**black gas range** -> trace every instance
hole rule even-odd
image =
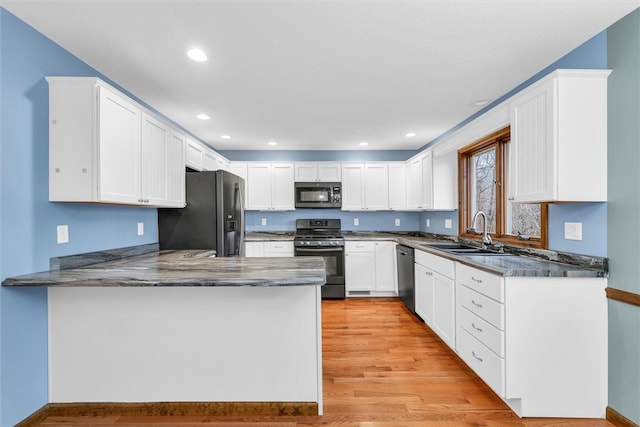
[[[325,258],[326,283],[322,288],[322,299],[343,299],[345,295],[345,281],[344,266],[345,262],[344,243],[344,238],[341,233],[341,219],[297,219],[296,224],[296,233],[294,239],[294,256],[319,256]]]

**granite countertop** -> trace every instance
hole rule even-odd
[[[576,254],[526,248],[507,247],[508,251],[515,256],[481,256],[457,255],[423,245],[438,242],[458,242],[458,238],[454,236],[445,237],[426,233],[409,232],[342,231],[346,241],[361,241],[388,240],[443,257],[502,276],[561,277],[608,277],[608,267],[606,258],[588,256]],[[267,233],[257,232],[249,232],[246,241],[292,240],[294,233],[290,232]],[[478,243],[462,241],[474,245]]]
[[[77,286],[258,286],[324,285],[326,279],[324,260],[320,257],[277,258],[277,262],[272,258],[219,258],[213,257],[212,251],[192,250],[172,251],[168,250],[125,258],[115,261],[103,262],[82,267],[50,271],[8,278],[1,285],[6,286],[38,286],[42,287]]]
[[[245,242],[275,241],[293,241],[295,232],[291,231],[292,232],[245,232]]]

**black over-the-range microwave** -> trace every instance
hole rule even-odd
[[[341,208],[341,182],[295,182],[295,208]]]

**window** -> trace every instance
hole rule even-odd
[[[459,212],[460,236],[477,239],[478,237],[473,231],[472,217],[478,211],[484,212],[487,218],[487,229],[493,240],[508,244],[532,247],[546,248],[547,240],[547,205],[514,203],[508,200],[508,154],[510,138],[510,128],[505,128],[464,148],[459,150],[460,192],[460,200],[461,204]],[[477,230],[482,230],[484,226],[480,217],[477,224]]]

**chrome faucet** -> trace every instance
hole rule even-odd
[[[492,245],[492,240],[488,233],[488,227],[487,218],[486,214],[482,211],[477,211],[474,215],[472,220],[473,230],[477,232],[477,228],[476,225],[478,216],[482,216],[484,221],[483,224],[483,230],[482,234],[483,234],[482,240],[483,246],[487,246]]]

